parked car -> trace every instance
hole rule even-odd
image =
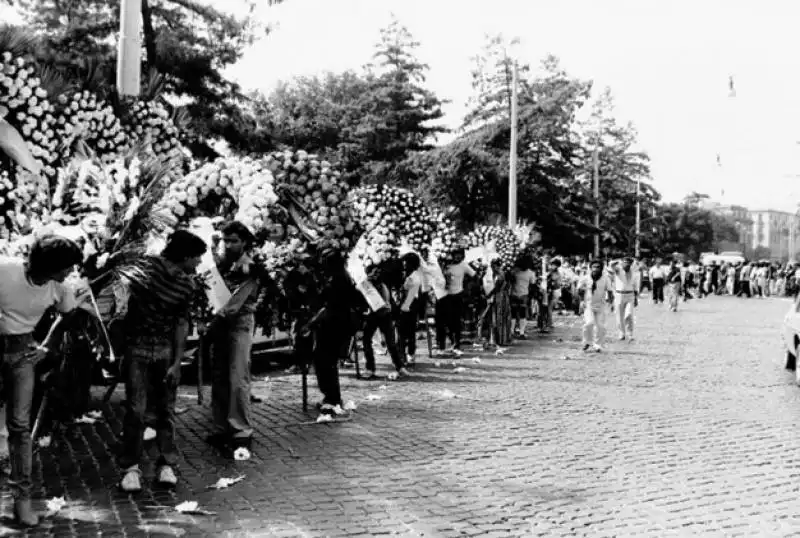
[[[782,337],[786,351],[786,369],[793,370],[798,372],[798,381],[800,384],[800,370],[797,369],[797,359],[800,354],[800,295],[798,295],[793,302],[783,321]]]

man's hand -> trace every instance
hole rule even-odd
[[[42,360],[47,357],[49,353],[49,349],[44,345],[32,344],[30,350],[23,355],[24,360],[31,362],[34,366]]]
[[[180,362],[176,362],[176,363],[169,367],[167,371],[165,376],[164,381],[167,386],[171,388],[177,388],[180,380],[180,369],[181,367]]]

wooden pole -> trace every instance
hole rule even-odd
[[[517,221],[517,176],[518,110],[518,65],[514,59],[511,94],[511,130],[509,167],[508,218],[508,223],[509,227],[515,226]]]
[[[637,177],[636,186],[636,216],[635,245],[635,257],[638,262],[640,255],[640,229],[641,225],[640,206],[640,178]]]
[[[141,80],[141,49],[142,45],[141,36],[142,23],[141,12],[142,0],[121,0],[120,23],[120,34],[118,46],[117,71],[117,91],[120,96],[138,96],[140,92]]]

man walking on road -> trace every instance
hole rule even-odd
[[[591,263],[591,273],[580,280],[578,288],[583,300],[582,308],[584,309],[583,342],[583,351],[587,352],[591,349],[595,352],[601,353],[605,335],[605,309],[604,302],[613,303],[614,296],[608,276],[603,272],[603,262],[596,260]]]
[[[652,285],[652,296],[654,304],[664,303],[664,287],[665,269],[661,259],[657,259],[650,269],[649,274]]]
[[[616,261],[611,264],[611,272],[614,277],[615,304],[619,336],[619,340],[634,340],[634,308],[638,307],[638,299],[640,286],[639,281],[640,277],[633,265],[633,258],[627,255],[621,262]]]

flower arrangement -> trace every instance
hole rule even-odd
[[[481,225],[465,237],[465,243],[467,248],[472,248],[482,246],[494,241],[495,243],[495,248],[501,259],[503,268],[510,269],[515,263],[519,255],[521,246],[516,234],[512,229],[502,226]]]
[[[180,151],[180,144],[178,138],[178,130],[165,106],[157,100],[135,100],[123,117],[128,136],[150,146],[156,155],[165,156],[172,156],[175,152]]]
[[[434,256],[439,260],[440,264],[448,264],[452,262],[455,251],[462,247],[462,238],[453,221],[442,213],[439,213],[436,217],[436,229],[434,233],[431,246],[431,250]]]
[[[437,227],[435,219],[429,210],[421,200],[408,190],[382,185],[359,188],[350,194],[353,217],[359,226],[365,231],[366,241],[370,247],[366,250],[374,252],[369,258],[386,259],[390,251],[404,243],[418,251],[430,245]]]
[[[70,147],[73,140],[80,139],[104,162],[113,159],[124,151],[129,141],[120,121],[109,104],[97,98],[95,94],[85,90],[81,92],[75,92],[71,96],[61,95],[58,100],[60,110],[56,117],[57,126],[56,131],[57,136],[62,140],[62,145]]]
[[[335,165],[303,150],[292,150],[288,149],[282,152],[275,152],[266,156],[264,162],[275,178],[278,188],[284,190],[296,198],[309,213],[311,224],[320,229],[322,234],[319,247],[346,250],[353,244],[355,229],[348,207],[343,202],[347,199],[348,187],[341,174]],[[291,237],[300,237],[301,233],[295,225],[288,224],[287,234]]]
[[[48,93],[41,85],[41,80],[36,75],[36,68],[32,61],[6,50],[0,53],[0,106],[6,110],[5,119],[21,133],[35,159],[41,164],[43,174],[48,177],[55,177],[59,143],[56,133],[56,123],[54,107],[48,98]]]
[[[262,162],[249,158],[222,157],[204,165],[174,182],[170,186],[163,201],[163,206],[171,212],[177,222],[185,224],[200,216],[215,217],[219,216],[225,219],[238,219],[261,237],[273,231],[275,223],[270,219],[270,209],[278,200],[274,187],[274,178]]]

